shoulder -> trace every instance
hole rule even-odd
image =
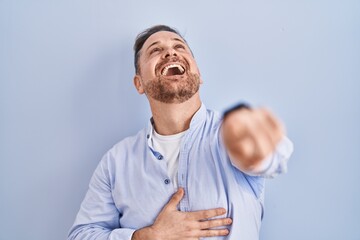
[[[215,120],[221,120],[222,118],[222,114],[218,111],[210,109],[206,109],[207,118]]]
[[[124,154],[122,153],[134,150],[134,146],[140,146],[145,145],[146,139],[146,130],[145,128],[141,130],[136,134],[131,136],[129,136],[123,139],[114,145],[109,151],[109,153],[111,153],[113,155]]]
[[[213,129],[217,129],[221,126],[222,120],[222,114],[219,112],[214,110],[208,109],[206,109],[206,124],[208,125]]]
[[[130,161],[143,152],[141,148],[145,148],[146,144],[142,143],[146,141],[146,129],[142,129],[136,134],[132,136],[127,137],[117,143],[104,154],[95,171],[93,175],[93,179],[99,179],[103,182],[109,183],[113,187],[117,177],[118,176],[127,176],[129,164],[135,164],[135,161]]]
[[[124,164],[129,158],[129,157],[134,155],[139,154],[146,145],[146,128],[140,130],[137,134],[127,137],[118,142],[109,149],[104,155],[101,161],[102,165],[112,169],[116,168]]]

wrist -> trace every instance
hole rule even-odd
[[[146,227],[136,230],[133,234],[131,240],[147,240],[160,239],[156,236],[155,232],[151,226],[147,227]]]

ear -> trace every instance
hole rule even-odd
[[[141,77],[137,74],[134,76],[133,83],[134,81],[134,85],[137,90],[139,94],[144,94],[145,92],[141,81]]]
[[[197,71],[199,76],[200,84],[203,84],[203,82],[199,68],[197,66]]]
[[[203,84],[203,81],[200,74],[199,77],[200,84]]]

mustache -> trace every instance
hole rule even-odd
[[[157,65],[156,63],[155,69],[155,73],[161,74],[160,73],[163,66],[169,63],[175,62],[179,62],[183,64],[185,66],[185,70],[186,72],[187,68],[188,70],[190,65],[186,59],[182,59],[176,56],[175,57],[167,58],[163,60],[161,60]]]

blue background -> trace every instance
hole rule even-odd
[[[256,106],[268,106],[286,123],[289,136],[296,146],[287,174],[267,182],[266,210],[261,233],[262,240],[293,239],[360,239],[360,52],[360,1],[291,0],[219,1],[148,1],[82,0],[42,1],[0,0],[0,235],[0,239],[58,240],[65,239],[85,194],[90,177],[101,157],[112,145],[126,136],[134,134],[147,123],[150,113],[146,98],[138,95],[132,83],[134,73],[132,46],[137,33],[152,25],[162,23],[176,27],[187,39],[196,57],[204,82],[201,88],[201,95],[206,107],[222,111],[239,100],[245,100]]]

